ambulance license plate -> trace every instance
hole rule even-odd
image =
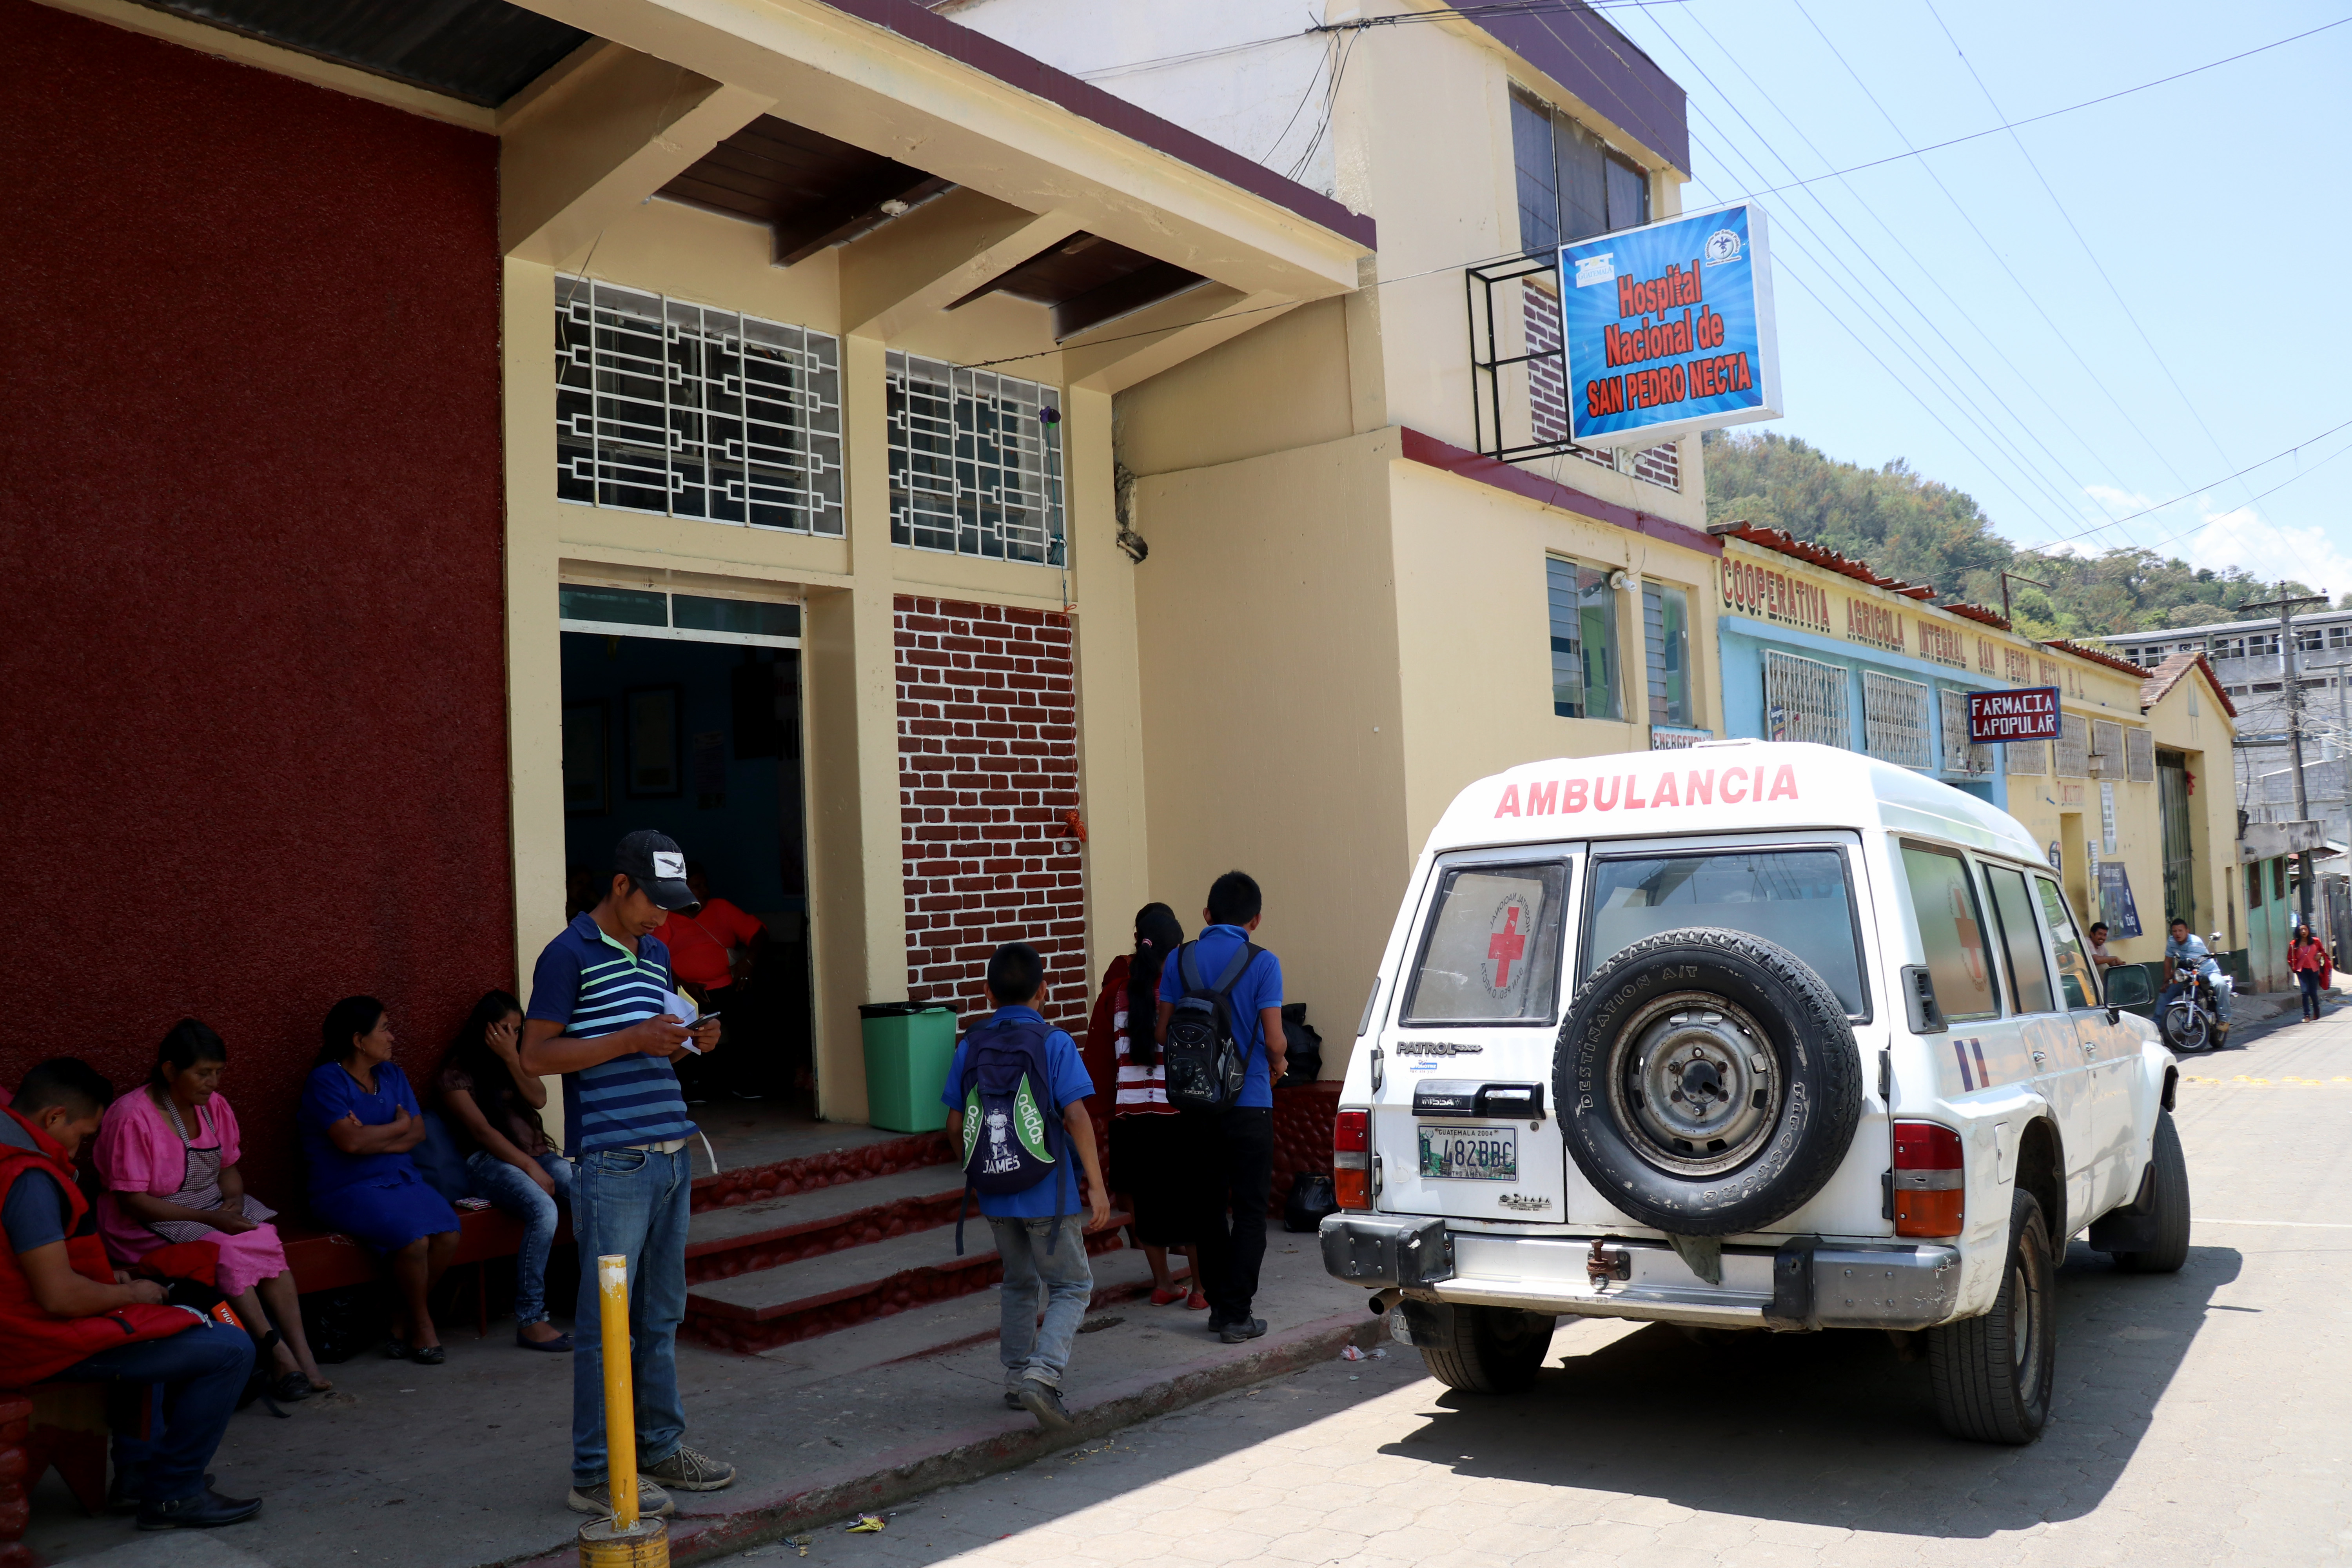
[[[1515,1182],[1518,1179],[1516,1128],[1508,1125],[1486,1127],[1423,1127],[1419,1128],[1420,1173],[1425,1179],[1460,1179]]]

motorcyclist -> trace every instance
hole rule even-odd
[[[2164,952],[2167,984],[2158,1000],[2157,1014],[2161,1019],[2174,1000],[2189,988],[2191,975],[2202,975],[2210,984],[2220,1022],[2226,1027],[2231,1012],[2232,988],[2205,942],[2192,933],[2186,920],[2176,918],[2170,922],[2168,938]]]

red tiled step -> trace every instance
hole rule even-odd
[[[691,1207],[696,1214],[948,1163],[952,1159],[944,1131],[919,1133],[731,1170],[697,1179],[692,1184]]]
[[[693,1286],[772,1268],[952,1223],[963,1189],[959,1170],[951,1166],[925,1166],[900,1173],[706,1211],[694,1216],[686,1254],[687,1279]]]
[[[985,1222],[974,1217],[965,1226],[966,1253],[955,1256],[951,1229],[930,1229],[696,1286],[689,1292],[684,1332],[716,1347],[750,1354],[901,1312],[911,1307],[983,1290],[1002,1279],[1002,1268]],[[1090,1255],[1120,1247],[1119,1230],[1132,1216],[1115,1211],[1108,1225],[1086,1237]]]

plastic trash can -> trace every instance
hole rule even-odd
[[[870,1125],[906,1133],[944,1129],[948,1110],[940,1100],[957,1041],[957,1012],[949,1005],[904,1002],[861,1005],[859,1008]]]

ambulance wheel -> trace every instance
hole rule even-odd
[[[1847,1153],[1861,1113],[1862,1061],[1843,1003],[1813,970],[1784,947],[1749,933],[1708,927],[1658,933],[1624,948],[1592,974],[1563,1022],[1555,1052],[1555,1103],[1569,1153],[1601,1195],[1635,1223],[1680,1236],[1719,1237],[1759,1231],[1802,1206],[1826,1184]]]
[[[1415,1324],[1412,1339],[1431,1375],[1450,1387],[1466,1392],[1494,1394],[1518,1394],[1531,1388],[1549,1346],[1557,1318],[1507,1308],[1454,1305],[1426,1327]]]
[[[2154,1241],[2147,1250],[2111,1254],[2113,1264],[2122,1271],[2142,1273],[2173,1273],[2186,1265],[2190,1245],[2190,1194],[2184,1155],[2171,1113],[2160,1110],[2153,1139],[2152,1152],[2154,1173],[2151,1200],[2154,1211]]]
[[[2030,1444],[2041,1435],[2050,1413],[2054,1378],[2054,1270],[2050,1239],[2038,1201],[2021,1188],[2013,1194],[2011,1224],[2001,1286],[1990,1312],[1927,1331],[1930,1373],[1938,1418],[1947,1432],[1962,1439],[2014,1445]]]

